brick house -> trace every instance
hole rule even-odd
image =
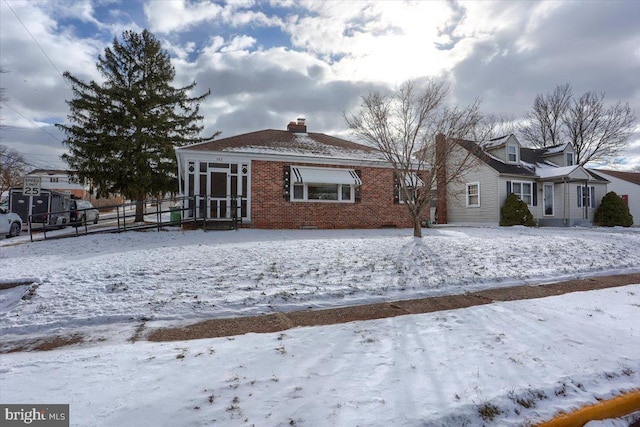
[[[412,222],[406,208],[399,200],[398,184],[393,170],[376,149],[324,134],[308,132],[303,118],[287,125],[287,130],[268,129],[177,148],[180,194],[192,198],[187,201],[186,217],[204,219],[208,221],[225,220],[232,216],[231,211],[236,207],[245,225],[267,229],[412,227]]]

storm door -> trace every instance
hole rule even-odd
[[[544,208],[544,216],[554,216],[554,202],[553,198],[554,194],[554,187],[553,183],[545,183],[543,188],[544,188],[543,192]]]
[[[229,218],[230,216],[229,210],[230,202],[230,188],[229,169],[213,168],[208,168],[208,178],[207,205],[207,218]]]

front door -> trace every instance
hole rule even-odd
[[[554,216],[554,202],[553,198],[554,192],[554,187],[553,183],[545,183],[544,186],[543,196],[544,202],[544,216]]]
[[[207,213],[207,218],[229,218],[230,216],[229,210],[230,202],[230,188],[229,169],[209,169],[209,176],[207,194],[208,194]]]

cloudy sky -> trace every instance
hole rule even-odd
[[[587,91],[605,92],[607,102],[627,101],[640,117],[640,1],[445,1],[266,1],[94,0],[28,1],[0,0],[0,64],[6,72],[0,75],[7,100],[2,103],[0,142],[21,152],[33,167],[65,167],[58,157],[64,151],[63,136],[52,124],[66,121],[71,90],[60,74],[67,70],[84,80],[99,79],[94,62],[122,31],[150,29],[170,54],[176,71],[175,87],[196,81],[198,93],[211,89],[212,94],[202,106],[205,136],[220,130],[223,137],[267,128],[284,129],[290,120],[305,116],[309,130],[349,138],[342,112],[356,109],[360,97],[373,89],[388,90],[409,78],[433,77],[451,83],[450,102],[465,105],[480,97],[483,113],[519,117],[531,107],[536,94],[550,92],[559,84],[570,83],[578,96]],[[628,148],[612,167],[622,170],[640,167],[640,125]]]

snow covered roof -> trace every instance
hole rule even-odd
[[[507,163],[504,162],[498,158],[485,151],[484,144],[482,147],[477,143],[473,141],[459,139],[455,141],[488,165],[500,173],[505,174],[535,177],[534,168],[529,164],[537,162],[531,162],[515,164]]]
[[[321,133],[305,133],[282,130],[267,129],[243,134],[179,148],[178,150],[216,151],[224,152],[266,154],[325,157],[348,159],[373,160],[384,161],[382,154],[377,149]]]
[[[509,135],[505,135],[501,137],[495,138],[480,144],[481,147],[486,150],[492,149],[504,145],[511,136],[511,134]]]
[[[564,152],[567,147],[570,144],[567,143],[563,144],[559,144],[554,146],[546,147],[542,149],[542,155],[545,156],[549,156],[558,154]]]
[[[536,173],[541,179],[552,178],[557,178],[561,177],[568,176],[581,166],[578,165],[572,165],[574,166],[556,167],[540,167],[536,169]]]

